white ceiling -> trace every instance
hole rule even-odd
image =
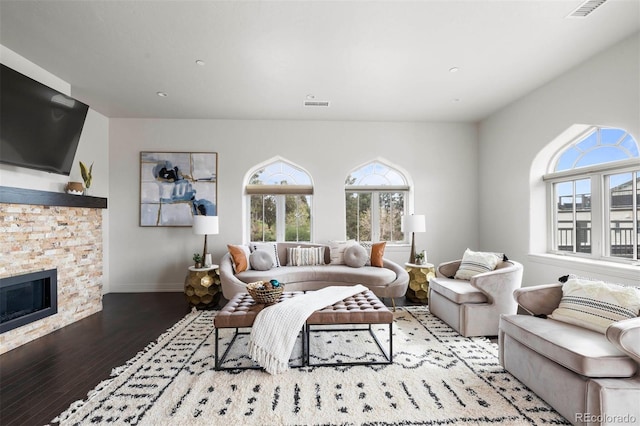
[[[338,1],[8,1],[0,1],[0,43],[70,83],[73,95],[108,117],[430,121],[478,121],[600,51],[640,30],[640,2],[636,0],[609,0],[586,19],[566,19],[582,0],[527,0]],[[308,94],[332,102],[328,108],[303,108],[303,102]],[[206,66],[195,65],[196,59],[205,60]],[[164,98],[155,95],[159,90],[169,94]],[[448,71],[458,66],[458,73]]]

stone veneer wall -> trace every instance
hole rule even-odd
[[[43,270],[57,268],[58,304],[58,313],[54,315],[6,332],[0,335],[0,354],[10,350],[102,310],[102,210],[95,208],[44,206],[17,204],[0,204],[0,278]]]

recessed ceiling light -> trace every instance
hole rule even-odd
[[[163,92],[159,91],[158,93],[157,91],[157,95],[161,97],[166,97],[169,95],[165,92]]]
[[[459,68],[457,67],[453,67],[449,69],[449,72],[454,73],[459,71]]]
[[[199,59],[195,61],[196,64],[200,66],[204,66],[205,64],[206,63],[202,60],[199,60]]]

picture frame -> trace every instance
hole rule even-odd
[[[172,152],[140,151],[140,200],[139,221],[141,227],[183,227],[192,226],[194,214],[217,216],[218,212],[217,193],[218,169],[218,152]]]

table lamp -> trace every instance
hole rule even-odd
[[[204,263],[206,267],[211,266],[211,261],[210,257],[211,256],[207,257],[207,236],[217,234],[219,233],[219,227],[218,216],[213,216],[195,215],[193,218],[193,233],[197,235],[204,235],[204,245],[202,257]]]
[[[401,231],[405,233],[411,233],[411,249],[410,254],[409,263],[415,263],[415,232],[426,232],[425,215],[418,215],[412,214],[402,216],[401,221]]]

